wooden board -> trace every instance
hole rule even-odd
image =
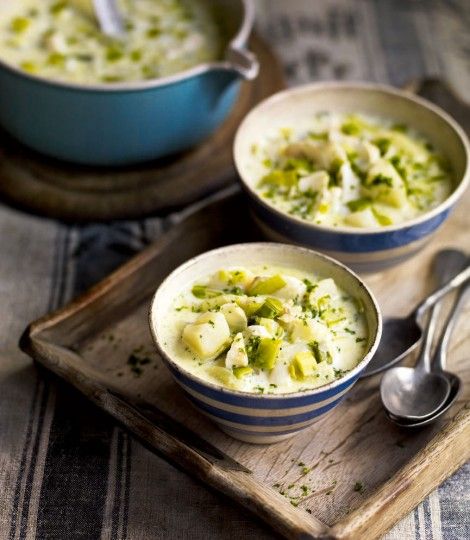
[[[449,367],[465,380],[465,391],[455,406],[439,424],[411,433],[403,432],[386,420],[378,394],[379,376],[359,381],[342,404],[323,420],[289,440],[270,446],[255,446],[231,439],[191,407],[167,372],[153,347],[147,323],[150,297],[164,276],[183,261],[210,248],[235,242],[259,239],[242,194],[234,193],[191,215],[150,247],[92,289],[64,308],[35,322],[25,331],[21,347],[45,366],[75,386],[154,449],[206,483],[222,491],[257,514],[287,538],[375,538],[381,535],[470,457],[470,410],[468,406],[470,375],[467,359],[470,342],[470,312],[463,313],[453,341]],[[460,206],[437,235],[435,242],[409,262],[380,274],[369,275],[366,280],[376,294],[385,314],[406,314],[432,287],[428,274],[432,255],[442,247],[456,246],[469,250],[470,209],[468,203]],[[240,215],[244,216],[244,228],[231,226]],[[132,362],[132,355],[145,361],[138,369]],[[173,419],[190,429],[190,434],[176,426]],[[219,452],[227,454],[235,463]]]
[[[173,157],[128,168],[94,168],[70,164],[47,158],[21,145],[4,132],[0,132],[0,197],[9,203],[39,214],[70,221],[95,221],[126,218],[137,218],[188,204],[234,181],[235,173],[232,161],[232,141],[239,123],[248,111],[261,100],[284,87],[283,71],[279,61],[267,44],[255,35],[251,41],[251,48],[259,58],[261,69],[258,78],[250,83],[244,83],[238,100],[231,114],[217,132],[197,147],[187,152]]]
[[[290,440],[265,448],[235,441],[222,433],[208,420],[190,407],[162,365],[152,345],[147,320],[150,297],[164,276],[189,257],[220,245],[260,239],[260,235],[250,218],[245,199],[233,188],[217,201],[189,216],[141,254],[69,305],[31,324],[23,335],[20,346],[38,361],[76,387],[151,447],[208,484],[222,491],[260,516],[272,527],[288,538],[377,538],[415,506],[433,489],[470,457],[470,385],[470,371],[467,360],[470,337],[469,305],[459,320],[449,357],[449,367],[464,379],[464,391],[456,404],[438,424],[411,433],[403,431],[388,422],[381,407],[378,391],[380,376],[362,380],[353,389],[345,401],[326,418]],[[458,247],[470,251],[470,207],[468,198],[463,201],[430,244],[411,261],[381,273],[366,276],[366,280],[377,296],[385,315],[406,315],[433,287],[428,276],[432,257],[442,247]],[[440,102],[465,124],[469,111],[438,81],[413,84],[419,93]],[[243,227],[230,225],[239,222],[239,215],[244,216]],[[135,366],[135,357],[145,359],[143,365]]]

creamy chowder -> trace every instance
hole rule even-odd
[[[364,228],[376,228],[406,222],[436,207],[448,197],[452,189],[452,179],[449,165],[424,137],[405,126],[396,124],[382,118],[353,114],[338,114],[320,113],[312,118],[299,119],[299,123],[268,135],[264,140],[252,147],[253,176],[256,181],[255,189],[267,203],[290,215],[321,226],[348,226]]]
[[[222,43],[220,31],[209,3],[201,0],[117,0],[125,23],[125,35],[121,38],[111,38],[102,34],[94,17],[91,0],[75,0],[70,2],[65,0],[23,0],[12,2],[12,6],[0,23],[0,59],[27,72],[49,78],[81,83],[111,83],[152,79],[171,75],[202,63],[220,59]]]
[[[242,391],[258,393],[285,393],[311,389],[332,382],[353,368],[364,358],[368,343],[368,329],[361,302],[345,292],[330,278],[324,278],[290,269],[267,267],[251,268],[226,268],[191,284],[176,297],[168,314],[162,322],[162,337],[164,346],[181,367],[201,379]]]

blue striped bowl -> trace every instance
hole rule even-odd
[[[360,278],[343,265],[328,257],[308,249],[289,245],[270,243],[252,243],[233,245],[211,251],[190,260],[171,273],[159,287],[152,301],[150,312],[150,327],[155,342],[167,367],[190,401],[198,410],[210,418],[225,432],[235,438],[249,443],[268,444],[286,439],[317,421],[339,404],[371,359],[379,343],[382,326],[379,308],[372,294]],[[307,391],[273,395],[257,394],[233,390],[198,378],[180,366],[167,347],[161,323],[168,314],[175,297],[188,283],[228,266],[255,266],[264,264],[294,268],[326,277],[332,277],[343,289],[363,301],[369,332],[369,336],[364,358],[356,367],[341,378],[327,385]]]
[[[463,194],[470,180],[470,146],[465,133],[453,119],[438,107],[409,93],[386,86],[364,83],[318,83],[299,87],[278,93],[264,101],[250,112],[239,127],[234,144],[234,159],[242,184],[250,199],[254,216],[264,234],[271,240],[294,243],[317,249],[343,262],[358,271],[377,271],[407,259],[421,249],[448,216],[456,202]],[[280,211],[254,191],[259,177],[256,173],[256,159],[252,154],[252,145],[261,143],[268,130],[295,125],[296,119],[315,114],[321,111],[329,111],[338,113],[355,112],[379,116],[408,125],[424,135],[451,163],[454,175],[454,189],[448,199],[435,208],[419,217],[399,225],[382,227],[373,230],[350,227],[329,227],[315,225]]]

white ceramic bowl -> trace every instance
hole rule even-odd
[[[318,249],[360,271],[375,271],[402,261],[418,251],[444,221],[459,198],[463,195],[470,178],[469,158],[470,152],[468,139],[457,123],[440,108],[415,95],[386,86],[366,83],[316,83],[280,92],[263,101],[247,115],[238,130],[234,144],[234,159],[242,184],[250,199],[255,218],[267,237],[272,240],[290,242]],[[256,192],[255,187],[259,179],[259,165],[251,150],[253,144],[259,144],[268,132],[287,126],[295,126],[296,120],[313,115],[321,111],[329,111],[335,113],[360,113],[379,116],[405,124],[423,134],[449,161],[453,170],[454,188],[450,196],[441,204],[423,215],[402,224],[383,227],[372,230],[349,227],[335,227],[319,226],[283,212],[276,208]]]
[[[382,325],[379,307],[372,294],[360,278],[343,265],[319,253],[300,247],[271,243],[250,243],[229,246],[207,252],[188,261],[171,273],[159,287],[152,301],[150,312],[150,329],[159,352],[174,378],[197,409],[217,423],[220,428],[233,437],[247,442],[266,444],[276,442],[290,437],[309,426],[330,411],[342,400],[373,356],[380,340]],[[263,264],[281,266],[316,273],[324,277],[332,277],[345,291],[363,301],[369,334],[364,357],[355,368],[333,382],[312,390],[285,394],[263,395],[233,390],[198,378],[184,369],[165,344],[165,337],[162,323],[168,315],[176,295],[190,283],[227,266],[254,266]]]

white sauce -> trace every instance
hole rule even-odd
[[[381,118],[359,115],[340,115],[323,113],[311,118],[301,118],[295,128],[289,127],[269,133],[259,144],[253,146],[250,161],[250,170],[257,190],[267,203],[286,213],[319,225],[376,228],[408,221],[428,211],[444,201],[452,191],[452,178],[448,164],[421,135],[406,127]]]
[[[91,0],[76,0],[72,2],[57,0],[15,0],[0,23],[0,58],[5,61],[28,72],[50,78],[82,83],[109,83],[125,81],[136,81],[168,76],[205,62],[210,62],[219,58],[221,53],[221,33],[209,4],[203,0],[119,0],[118,3],[125,22],[126,32],[123,39],[113,39],[102,34],[94,17]]]

